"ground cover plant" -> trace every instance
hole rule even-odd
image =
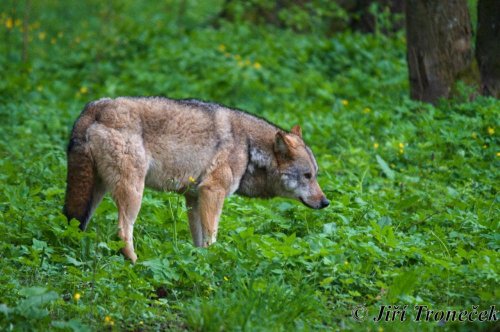
[[[70,2],[72,10],[55,1],[34,2],[28,24],[20,9],[15,16],[7,3],[0,5],[0,134],[0,329],[5,330],[191,330],[208,331],[231,330],[262,331],[305,330],[449,330],[490,329],[495,323],[423,322],[358,322],[351,317],[351,309],[364,304],[372,317],[381,305],[425,305],[434,310],[487,308],[498,303],[499,187],[500,145],[499,100],[471,95],[469,86],[459,85],[453,99],[432,105],[409,100],[404,33],[381,34],[339,33],[332,36],[270,26],[223,22],[215,26],[209,22],[221,1],[190,2],[182,20],[178,18],[178,4],[169,1],[151,7],[141,2]],[[207,249],[194,248],[191,241],[183,199],[175,194],[146,191],[134,234],[139,261],[134,266],[120,255],[115,206],[109,197],[99,207],[85,233],[79,231],[75,219],[69,225],[62,214],[66,169],[66,148],[72,124],[87,101],[123,95],[165,95],[175,98],[196,97],[244,109],[288,129],[298,122],[320,165],[319,181],[332,204],[328,209],[316,211],[282,198],[269,201],[232,197],[225,204],[217,243]],[[27,58],[23,61],[23,29],[29,29]]]

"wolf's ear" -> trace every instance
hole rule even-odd
[[[302,130],[300,126],[298,125],[294,125],[296,126],[293,126],[290,132],[293,134],[297,135],[298,137],[302,138]]]
[[[294,141],[285,133],[281,132],[277,132],[275,138],[275,152],[277,152],[284,156],[290,155],[290,149],[295,147],[296,145]]]

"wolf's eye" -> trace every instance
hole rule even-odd
[[[307,179],[311,179],[312,175],[311,173],[304,173],[304,177]]]

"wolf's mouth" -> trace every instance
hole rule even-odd
[[[300,197],[298,197],[301,202],[306,206],[313,209],[318,209],[318,207],[313,206],[306,202],[303,198],[299,196]]]

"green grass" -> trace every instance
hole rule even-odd
[[[110,4],[70,2],[70,10],[49,0],[42,5],[35,2],[31,17],[29,62],[21,63],[21,26],[7,27],[12,14],[7,3],[0,5],[0,248],[0,330],[201,330],[283,331],[288,330],[402,330],[401,323],[358,323],[351,318],[351,309],[359,303],[368,306],[372,317],[383,304],[425,304],[434,310],[467,309],[479,304],[481,310],[498,303],[499,197],[499,100],[480,97],[470,101],[465,87],[451,100],[433,106],[411,101],[408,92],[404,33],[391,36],[345,33],[329,38],[313,34],[299,34],[270,27],[225,23],[217,30],[206,22],[217,8],[188,1],[189,13],[182,21],[176,20],[177,6],[148,7],[137,1]],[[248,110],[288,129],[298,122],[321,167],[319,181],[333,204],[327,209],[316,212],[287,199],[253,200],[234,196],[226,200],[217,243],[206,250],[192,247],[183,200],[173,194],[146,191],[135,233],[138,263],[133,266],[118,253],[122,245],[117,236],[117,210],[107,197],[94,216],[86,233],[79,232],[74,220],[69,226],[61,212],[65,191],[66,160],[65,151],[72,124],[86,102],[106,96],[161,95],[177,98],[201,98]],[[405,322],[406,330],[442,330],[436,322],[420,323]],[[493,324],[447,323],[444,329],[486,329]]]

